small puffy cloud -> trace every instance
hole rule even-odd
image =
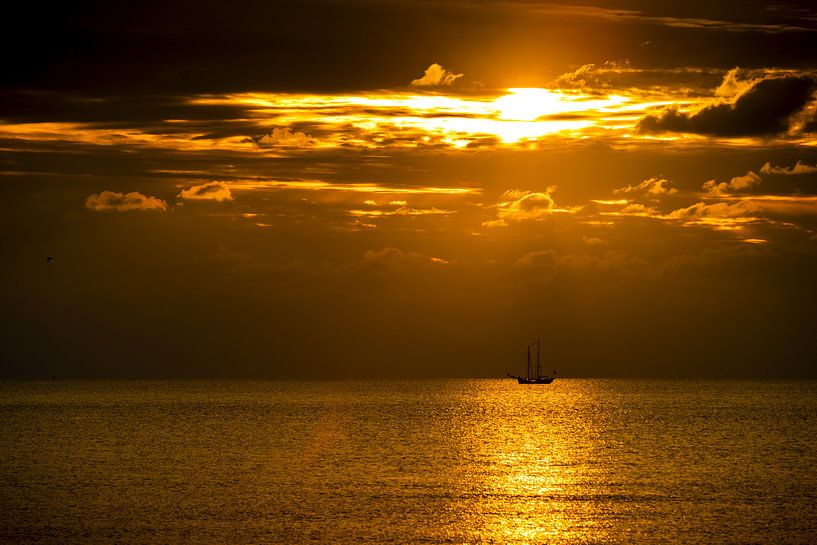
[[[252,138],[252,139],[259,147],[272,147],[276,146],[289,147],[307,147],[311,146],[315,143],[315,139],[308,135],[302,132],[292,130],[287,126],[282,128],[275,128],[271,131],[261,136]]]
[[[738,81],[736,73],[730,72],[716,92],[724,98],[696,112],[682,112],[676,107],[670,107],[657,114],[645,117],[638,123],[638,130],[643,133],[680,132],[727,137],[780,135],[788,132],[790,119],[804,109],[812,99],[816,84],[812,77],[804,75],[774,75],[747,81]]]
[[[817,172],[817,165],[811,165],[805,164],[798,160],[797,163],[792,167],[773,166],[770,162],[767,162],[761,167],[760,172],[766,175],[794,175],[814,173]]]
[[[741,191],[749,189],[760,183],[761,179],[759,175],[752,171],[748,171],[745,175],[733,177],[729,182],[721,182],[719,183],[715,180],[710,180],[704,183],[702,187],[711,195],[721,195],[728,194],[734,191]]]
[[[583,240],[586,245],[591,246],[602,246],[607,244],[607,241],[599,237],[594,237],[582,236]]]
[[[445,69],[439,64],[433,62],[425,71],[424,75],[420,78],[411,81],[411,85],[418,87],[451,86],[457,79],[462,77],[464,74],[455,74]]]
[[[104,191],[100,193],[91,195],[85,200],[85,207],[91,210],[98,211],[116,211],[120,212],[131,211],[148,211],[152,210],[163,211],[167,210],[167,202],[156,197],[147,196],[137,192],[122,193],[109,191]]]
[[[227,183],[215,181],[193,186],[180,192],[178,196],[184,199],[193,200],[210,200],[220,202],[234,200]]]
[[[498,204],[498,218],[501,220],[519,221],[528,220],[541,220],[550,215],[553,211],[555,207],[555,202],[551,195],[556,190],[555,186],[550,186],[543,192],[531,192],[519,190],[511,190],[505,191],[500,198],[504,200]]]
[[[760,177],[752,171],[748,171],[745,175],[734,177],[730,180],[729,184],[730,188],[738,191],[750,188],[760,183]]]
[[[616,213],[609,213],[609,215],[635,216],[640,217],[655,217],[660,216],[660,212],[656,208],[637,203],[626,205],[623,209]]]
[[[637,185],[630,185],[620,188],[614,190],[614,194],[628,193],[632,193],[636,192],[645,194],[648,196],[655,198],[666,195],[674,195],[678,190],[670,186],[672,182],[662,178],[653,177],[645,180]]]

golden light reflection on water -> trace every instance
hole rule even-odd
[[[712,543],[811,543],[817,517],[813,496],[817,464],[815,384],[794,382],[559,380],[548,386],[521,386],[507,380],[275,382],[59,383],[5,384],[0,399],[8,441],[0,446],[1,464],[20,485],[9,482],[0,527],[5,542],[53,541],[56,535],[96,542],[183,543],[499,543],[503,544],[652,543],[708,545]]]
[[[582,497],[590,498],[599,490],[593,490],[593,464],[588,464],[591,453],[581,439],[596,436],[595,424],[575,409],[592,401],[592,392],[556,384],[549,386],[519,386],[512,382],[495,382],[474,383],[482,390],[475,393],[489,409],[462,426],[463,435],[461,446],[471,465],[459,484],[463,489],[472,491],[474,495],[459,502],[457,510],[470,514],[467,523],[473,530],[473,536],[478,542],[499,543],[571,543],[577,541],[602,541],[607,534],[605,530],[596,526],[596,521],[601,518],[594,501],[584,501]],[[475,466],[485,468],[481,471],[472,471]]]

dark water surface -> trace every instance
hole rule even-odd
[[[530,543],[817,544],[817,382],[690,382],[563,379],[549,386],[521,386],[506,380],[283,382],[0,382],[0,543],[219,543]]]

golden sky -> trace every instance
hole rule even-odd
[[[36,25],[49,31],[47,40],[14,59],[2,83],[0,129],[3,223],[4,376],[168,376],[197,377],[498,376],[521,367],[527,342],[542,337],[548,366],[579,376],[815,376],[810,320],[817,266],[817,130],[816,13],[808,6],[748,6],[737,15],[726,3],[586,5],[530,2],[312,2],[233,8],[217,2],[184,19],[181,5],[64,8],[46,16],[20,7],[19,28],[5,38],[7,48]]]

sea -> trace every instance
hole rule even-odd
[[[337,543],[342,544],[809,544],[817,543],[817,382],[565,379],[546,385],[518,385],[513,380],[321,381],[96,381],[0,382],[0,543],[277,544]]]

